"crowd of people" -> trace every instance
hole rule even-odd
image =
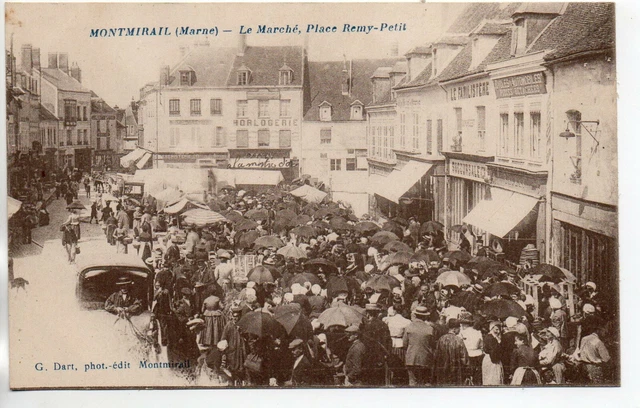
[[[280,189],[259,193],[227,189],[207,203],[211,209],[224,216],[226,220],[208,225],[187,225],[178,214],[164,214],[151,195],[138,204],[121,199],[104,206],[94,203],[109,243],[119,252],[136,252],[154,272],[154,296],[150,329],[158,353],[166,349],[169,362],[198,361],[189,368],[179,368],[192,379],[203,374],[232,386],[477,386],[615,383],[616,337],[613,314],[592,281],[575,290],[576,313],[571,313],[562,282],[551,274],[540,282],[537,296],[524,292],[520,281],[532,270],[514,270],[489,258],[483,248],[472,256],[470,247],[450,248],[438,223],[396,218],[380,225],[365,216],[358,218],[342,203],[309,204]],[[108,301],[107,310],[120,314],[135,302],[116,304],[115,296]]]

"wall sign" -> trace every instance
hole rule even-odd
[[[157,156],[159,160],[163,160],[169,162],[189,162],[194,163],[200,159],[204,159],[223,160],[227,159],[227,155],[223,153],[221,154],[181,154],[158,154]]]
[[[455,159],[450,159],[449,174],[453,176],[474,180],[474,181],[485,182],[488,172],[485,164]]]
[[[286,158],[231,158],[228,163],[228,168],[239,169],[261,169],[274,170],[295,167],[297,164],[297,160]]]
[[[546,89],[545,76],[543,72],[538,72],[497,79],[494,80],[494,86],[497,99],[538,94],[543,94],[547,93]]]
[[[449,90],[450,100],[454,101],[456,100],[469,99],[477,97],[487,96],[490,94],[489,87],[489,81],[480,82],[462,85],[454,87]]]
[[[262,119],[254,118],[252,119],[237,119],[233,121],[234,126],[241,127],[292,127],[298,126],[298,119]]]

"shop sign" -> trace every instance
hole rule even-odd
[[[532,194],[536,196],[540,196],[543,194],[540,181],[534,180],[521,174],[510,172],[497,168],[492,170],[492,185],[525,194]]]
[[[158,154],[158,159],[168,162],[173,162],[194,163],[200,159],[211,159],[224,160],[227,158],[226,154]]]
[[[233,122],[234,126],[239,127],[297,127],[299,122],[298,119],[268,119],[250,118],[248,119],[235,119]]]
[[[497,99],[504,98],[541,94],[546,94],[545,76],[543,72],[539,72],[535,73],[532,73],[497,79],[494,80],[494,86]]]
[[[229,160],[228,168],[239,169],[269,169],[274,170],[295,167],[297,160],[286,158],[233,158]]]
[[[421,101],[420,99],[406,98],[398,98],[397,103],[399,107],[420,106],[421,105]]]
[[[453,87],[449,90],[450,100],[453,101],[458,100],[469,99],[478,97],[487,96],[490,94],[489,88],[490,84],[489,81],[482,81],[484,82],[479,82],[461,85],[459,86]]]
[[[487,170],[487,166],[484,164],[454,159],[450,159],[449,174],[452,176],[474,180],[475,181],[484,182],[488,174]]]
[[[269,90],[259,90],[257,91],[247,91],[247,100],[280,100],[280,92],[277,90],[273,91]]]

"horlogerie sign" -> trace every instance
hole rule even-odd
[[[494,87],[497,99],[547,93],[546,89],[545,76],[543,72],[539,72],[535,73],[532,73],[497,79],[494,80]]]

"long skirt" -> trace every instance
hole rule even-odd
[[[226,319],[223,314],[219,314],[209,315],[206,310],[204,313],[205,326],[203,330],[200,335],[200,345],[208,347],[215,347],[221,339],[223,331],[226,325]]]
[[[487,353],[484,357],[482,364],[482,385],[503,385],[504,381],[504,372],[502,363],[494,364],[491,360],[491,358]]]
[[[510,385],[540,385],[541,383],[540,375],[536,369],[529,367],[518,367],[515,371]]]

